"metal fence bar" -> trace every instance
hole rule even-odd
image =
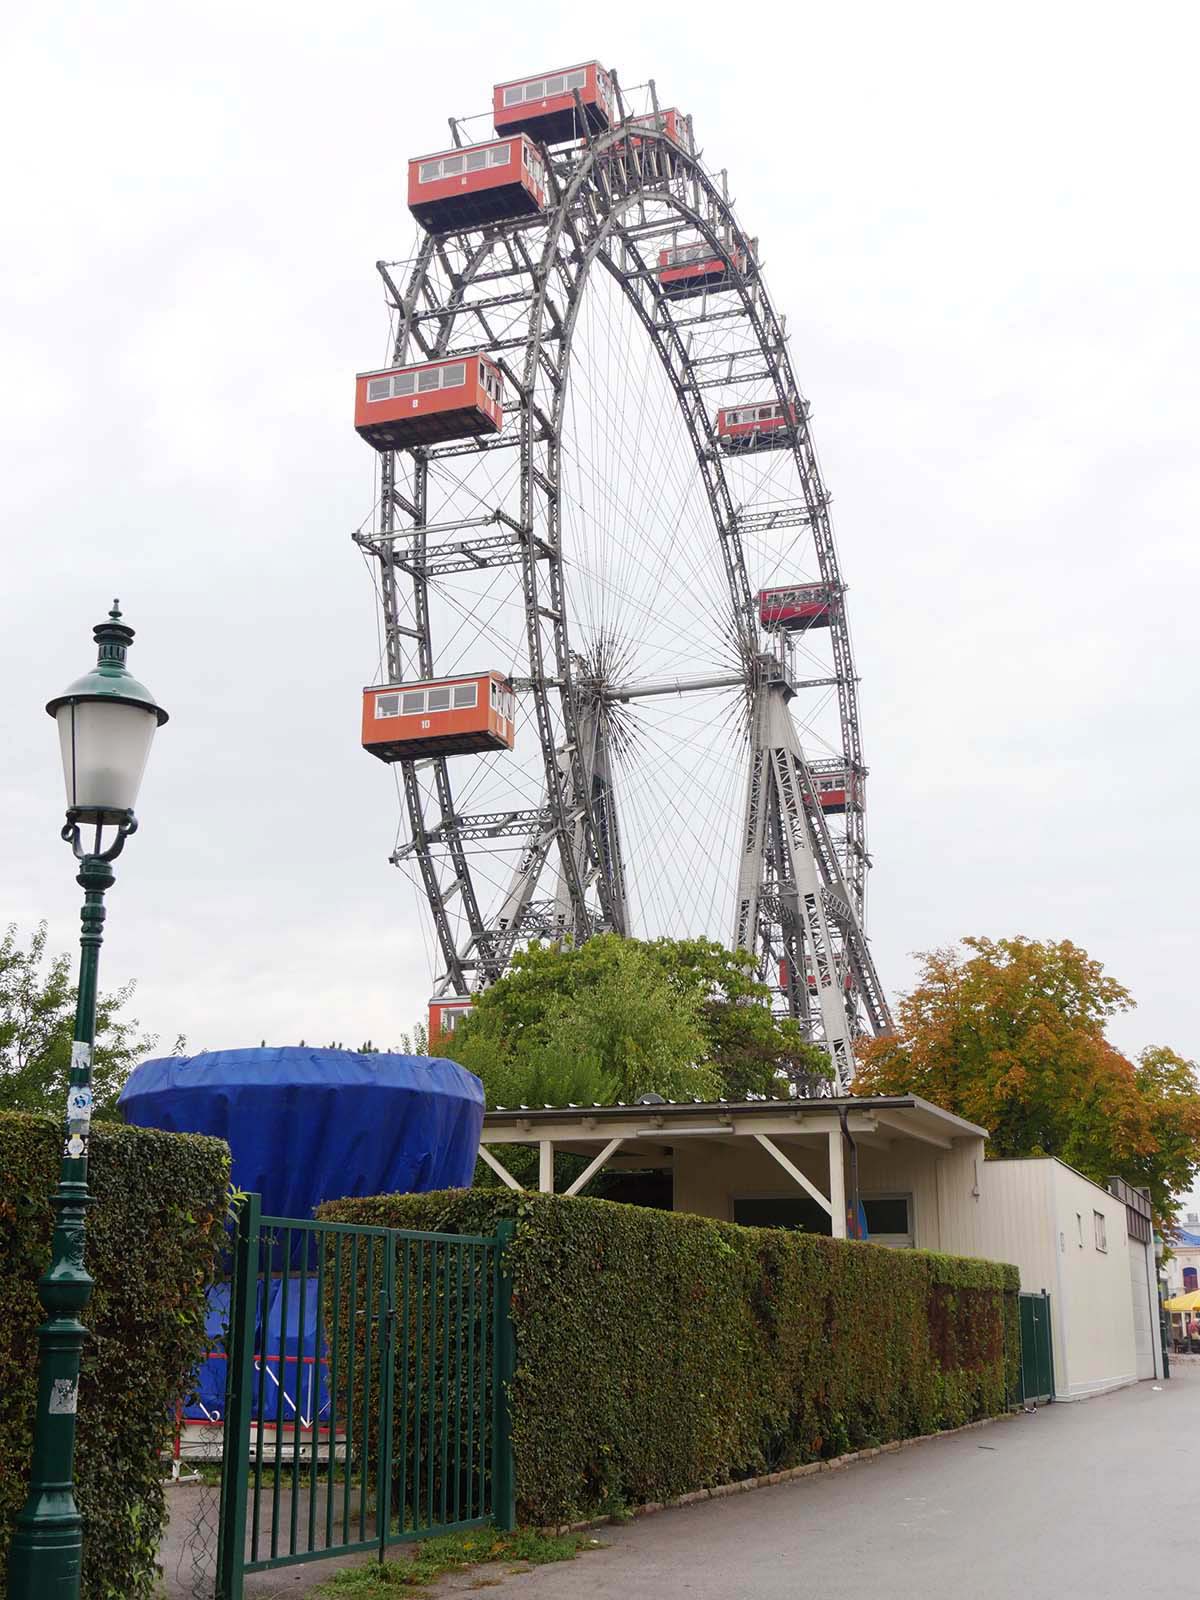
[[[315,1311],[316,1336],[314,1346],[314,1394],[311,1410],[309,1496],[307,1527],[307,1546],[311,1551],[316,1545],[316,1524],[322,1381],[323,1367],[322,1352],[324,1345],[324,1279],[327,1235],[319,1233],[314,1236],[317,1252],[316,1306]],[[332,1426],[329,1430],[329,1448],[327,1462],[327,1472],[332,1473],[334,1457],[334,1431]]]
[[[354,1234],[351,1243],[350,1275],[348,1294],[345,1429],[342,1535],[342,1542],[350,1538],[353,1453],[354,1393],[354,1374],[356,1347],[356,1327],[359,1235]]]
[[[482,1389],[476,1389],[476,1357],[475,1324],[477,1312],[476,1280],[478,1271],[479,1253],[477,1245],[470,1245],[469,1274],[468,1351],[467,1363],[468,1385],[467,1460],[467,1518],[473,1518],[476,1501],[475,1442],[475,1416],[477,1399],[482,1402]]]
[[[261,1204],[259,1195],[250,1194],[238,1206],[230,1295],[224,1436],[227,1469],[222,1472],[218,1534],[216,1600],[242,1600],[248,1489],[248,1456],[254,1373],[254,1346],[258,1253]]]
[[[451,1286],[450,1257],[452,1246],[447,1242],[442,1250],[441,1296],[442,1336],[441,1422],[442,1426],[440,1496],[440,1521],[444,1524],[451,1520],[449,1512],[449,1476],[451,1409]]]
[[[515,1345],[511,1318],[512,1280],[507,1258],[507,1251],[515,1236],[515,1223],[507,1219],[498,1222],[493,1299],[494,1353],[492,1379],[494,1416],[492,1472],[493,1480],[493,1521],[499,1531],[512,1531],[516,1525],[515,1487],[511,1432],[510,1392],[515,1373]]]
[[[383,1284],[380,1297],[380,1396],[379,1441],[377,1464],[376,1511],[379,1559],[381,1563],[385,1560],[391,1521],[392,1483],[392,1452],[394,1417],[395,1239],[389,1235],[382,1243]]]
[[[267,1288],[269,1281],[269,1238],[260,1228],[255,1254],[255,1301],[257,1381],[255,1424],[253,1517],[251,1545],[251,1557],[256,1559],[260,1548],[261,1528],[262,1470],[264,1450],[265,1413]],[[264,1272],[264,1252],[268,1263]]]
[[[417,1245],[418,1270],[417,1275],[417,1298],[415,1332],[416,1347],[414,1393],[413,1514],[413,1528],[421,1525],[421,1502],[422,1468],[421,1441],[425,1434],[423,1401],[425,1390],[423,1379],[424,1333],[424,1295],[425,1263],[427,1248],[424,1240]]]
[[[282,1259],[284,1268],[280,1286],[280,1315],[277,1345],[275,1426],[270,1544],[270,1554],[273,1559],[278,1555],[280,1498],[284,1407],[286,1376],[283,1360],[287,1319],[290,1266],[291,1228],[284,1228]],[[270,1317],[268,1308],[264,1304],[264,1366],[267,1362],[269,1339],[268,1333]],[[275,1235],[272,1234],[272,1260],[274,1255],[273,1246]]]
[[[334,1545],[334,1509],[337,1453],[338,1415],[338,1387],[341,1325],[342,1283],[341,1273],[343,1236],[334,1234],[332,1345],[328,1386],[330,1413],[329,1439],[330,1447],[327,1475],[325,1517],[325,1547]],[[348,1471],[348,1460],[343,1467]]]
[[[398,1482],[398,1534],[403,1535],[407,1521],[408,1461],[410,1439],[409,1420],[410,1386],[409,1376],[410,1340],[411,1240],[403,1238],[398,1241],[402,1249],[402,1268],[400,1288],[401,1316],[402,1329],[401,1334],[400,1367],[401,1376],[400,1431],[398,1450],[399,1469]]]
[[[289,1552],[293,1553],[297,1550],[301,1492],[300,1477],[305,1378],[310,1370],[307,1360],[307,1324],[306,1320],[309,1236],[305,1232],[301,1235],[303,1250],[301,1261],[299,1295],[297,1310],[297,1344],[295,1374],[295,1411],[292,1441],[290,1528]],[[281,1331],[285,1353],[287,1331],[285,1326]],[[286,1376],[285,1356],[281,1361],[282,1373]]]
[[[456,1521],[462,1520],[462,1463],[463,1339],[464,1334],[463,1321],[464,1256],[467,1246],[455,1245],[454,1250],[456,1267],[455,1318],[455,1371],[454,1444],[453,1514]]]
[[[428,1382],[424,1392],[428,1399],[427,1418],[427,1522],[432,1525],[437,1519],[434,1511],[436,1490],[435,1475],[438,1447],[437,1424],[438,1420],[436,1400],[438,1378],[437,1367],[438,1342],[437,1334],[438,1284],[438,1260],[439,1242],[436,1238],[427,1245],[429,1256],[429,1288],[427,1304],[428,1318]]]
[[[359,1540],[366,1539],[368,1487],[370,1475],[372,1356],[377,1308],[375,1302],[375,1241],[369,1238],[366,1243],[366,1277],[364,1301],[364,1350],[362,1370],[363,1407],[359,1507]]]

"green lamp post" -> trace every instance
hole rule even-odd
[[[90,1200],[87,1181],[98,963],[105,913],[102,899],[115,880],[111,864],[137,826],[133,808],[155,731],[168,715],[124,665],[135,631],[122,622],[117,601],[107,619],[93,629],[99,655],[95,668],[45,707],[59,726],[67,801],[67,821],[61,833],[79,863],[77,881],[83,889],[80,972],[59,1183],[52,1201],[55,1214],[51,1266],[39,1283],[39,1296],[48,1318],[39,1329],[38,1393],[29,1496],[17,1519],[10,1548],[8,1594],[11,1600],[78,1600],[83,1530],[73,1491],[74,1442],[81,1350],[87,1332],[79,1319],[90,1298],[92,1280],[84,1268],[85,1217]]]

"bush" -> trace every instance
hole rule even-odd
[[[84,1519],[82,1593],[86,1600],[141,1600],[154,1592],[155,1559],[166,1514],[159,1455],[172,1427],[174,1412],[205,1349],[204,1295],[221,1237],[230,1164],[228,1148],[215,1139],[93,1123],[90,1144],[90,1189],[95,1202],[88,1214],[85,1264],[96,1285],[82,1319],[92,1335],[84,1346],[76,1441],[76,1497]],[[62,1130],[52,1119],[19,1113],[0,1113],[0,1166],[5,1182],[0,1198],[0,1596],[6,1589],[7,1552],[14,1518],[26,1499],[36,1396],[37,1329],[43,1318],[36,1282],[48,1265],[53,1218],[49,1198],[57,1179]]]
[[[520,1518],[539,1524],[560,1523],[624,1504],[662,1501],[693,1490],[1000,1413],[1015,1390],[1019,1356],[1015,1267],[732,1224],[601,1201],[491,1189],[330,1201],[318,1213],[328,1221],[489,1234],[502,1216],[519,1218],[511,1253],[518,1365],[511,1399]]]

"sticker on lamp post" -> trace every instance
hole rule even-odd
[[[92,1062],[92,1044],[82,1041],[73,1041],[71,1056],[71,1071],[79,1070],[84,1071],[89,1070]]]
[[[69,1089],[67,1105],[67,1122],[70,1127],[84,1134],[88,1131],[93,1103],[93,1090],[85,1085]]]
[[[69,1088],[67,1101],[66,1130],[67,1135],[63,1153],[72,1160],[86,1156],[93,1103],[93,1091],[88,1085],[77,1085]],[[74,1049],[89,1049],[77,1044]]]
[[[53,1380],[49,1403],[49,1414],[54,1415],[74,1415],[77,1410],[77,1384],[72,1378],[62,1378]]]

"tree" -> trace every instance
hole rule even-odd
[[[430,1054],[430,1039],[427,1025],[421,1021],[416,1021],[413,1025],[411,1032],[403,1031],[400,1036],[399,1053],[422,1056]]]
[[[509,973],[481,994],[454,1034],[454,1057],[482,1078],[490,1105],[628,1103],[651,1091],[673,1099],[715,1097],[720,1086],[716,1074],[703,1064],[707,1049],[697,997],[675,988],[645,944],[611,934],[598,936],[579,947],[534,945],[515,954]]]
[[[753,957],[704,939],[640,941],[606,934],[581,947],[535,946],[516,954],[511,972],[482,995],[454,1035],[454,1056],[484,1077],[492,1104],[604,1104],[653,1091],[670,1098],[787,1097],[791,1075],[829,1076],[827,1053],[803,1040],[796,1022],[771,1014],[768,988],[756,978]]]
[[[648,946],[676,994],[695,999],[706,1038],[706,1061],[719,1075],[722,1098],[738,1100],[751,1096],[787,1098],[793,1076],[827,1078],[832,1074],[828,1053],[804,1039],[795,1020],[775,1016],[770,1009],[770,989],[755,976],[755,958],[745,950],[732,950],[705,938],[677,940],[662,937]]]
[[[47,928],[44,922],[35,929],[26,948],[18,941],[16,924],[9,925],[0,944],[0,1110],[20,1110],[62,1116],[65,1111],[77,991],[71,982],[71,959],[65,953],[46,959]],[[136,1063],[155,1048],[155,1037],[139,1035],[139,1022],[118,1015],[134,993],[133,983],[98,998],[93,1069],[94,1118],[116,1118],[118,1094]]]
[[[895,1033],[861,1043],[853,1092],[863,1094],[916,1093],[990,1131],[989,1154],[995,1157],[1055,1156],[1103,1185],[1111,1174],[1148,1188],[1160,1222],[1173,1215],[1172,1195],[1190,1187],[1200,1164],[1200,1102],[1194,1065],[1164,1046],[1144,1050],[1135,1064],[1104,1037],[1107,1020],[1135,1005],[1130,992],[1071,941],[964,938],[965,955],[949,948],[921,954],[918,984],[899,1002]]]

